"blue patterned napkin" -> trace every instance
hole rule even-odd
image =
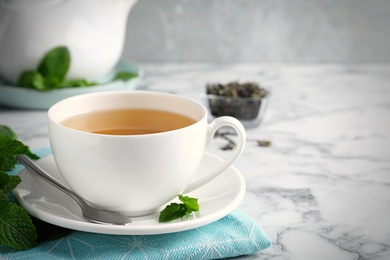
[[[51,259],[55,258],[66,259],[217,259],[252,254],[269,247],[271,243],[264,233],[260,226],[238,209],[221,219],[208,225],[190,230],[168,234],[152,235],[114,235],[98,234],[78,231],[74,231],[68,235],[58,239],[46,242],[40,243],[38,247],[24,251],[17,251],[0,245],[0,259]],[[34,152],[40,156],[43,157],[52,153],[48,148]],[[10,174],[15,174],[21,170],[22,166],[18,165]]]

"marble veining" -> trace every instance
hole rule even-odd
[[[390,259],[390,69],[390,65],[349,65],[239,64],[219,65],[207,63],[197,64],[166,64],[143,64],[146,76],[139,89],[171,92],[203,102],[201,95],[207,82],[218,82],[254,80],[271,87],[272,92],[269,105],[261,126],[247,131],[248,141],[242,156],[235,164],[245,178],[247,185],[246,195],[239,208],[258,222],[273,242],[271,247],[255,255],[240,257],[240,259],[271,259],[275,260],[290,259],[346,259]],[[1,108],[0,113],[0,123],[11,126],[17,133],[20,139],[34,149],[48,146],[46,111],[32,111]],[[227,141],[217,137],[208,150],[223,157],[229,153],[220,149]],[[273,144],[269,147],[259,147],[255,141],[259,139],[270,140]]]

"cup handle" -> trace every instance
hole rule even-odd
[[[210,181],[215,178],[234,163],[242,153],[245,146],[246,138],[246,133],[244,128],[240,121],[239,121],[233,117],[227,116],[223,116],[215,119],[208,125],[208,133],[207,135],[206,146],[209,146],[211,143],[217,130],[224,126],[229,126],[233,128],[237,132],[239,140],[237,145],[232,152],[232,153],[225,161],[221,166],[206,176],[196,180],[192,181],[187,187],[183,193],[187,193],[192,191],[202,186]]]

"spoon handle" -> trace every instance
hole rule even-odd
[[[17,160],[21,163],[27,168],[48,182],[57,188],[61,190],[72,197],[78,203],[81,205],[85,203],[76,193],[64,186],[53,178],[41,168],[37,165],[27,156],[23,154],[19,154],[21,155],[17,155]]]

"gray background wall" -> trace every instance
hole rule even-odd
[[[123,55],[127,58],[141,62],[298,62],[302,63],[317,62],[363,63],[380,62],[390,62],[390,0],[139,0],[129,15],[125,47]]]

